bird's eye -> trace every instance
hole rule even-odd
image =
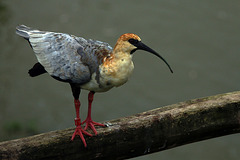
[[[127,41],[132,44],[133,44],[133,45],[138,43],[139,41],[135,39],[132,38]]]

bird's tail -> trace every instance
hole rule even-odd
[[[17,34],[22,37],[28,40],[30,38],[29,33],[33,30],[31,28],[24,25],[18,25],[16,28],[16,34]]]

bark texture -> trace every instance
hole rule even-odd
[[[46,160],[50,159],[63,160],[86,159],[124,159],[143,155],[180,146],[186,144],[221,136],[240,132],[240,91],[191,100],[159,108],[131,116],[105,122],[107,127],[102,128],[97,126],[98,136],[89,137],[85,136],[88,145],[85,149],[79,137],[76,137],[74,141],[70,141],[74,128],[50,132],[24,138],[4,142],[0,142],[0,159],[7,159],[11,160],[15,159],[26,160]]]

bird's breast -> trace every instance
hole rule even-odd
[[[134,68],[131,55],[128,56],[124,55],[126,56],[116,57],[111,57],[107,59],[104,59],[102,64],[98,66],[98,71],[93,73],[91,76],[91,80],[85,84],[81,86],[81,88],[92,91],[99,92],[104,92],[114,87],[117,87],[122,85],[128,81],[128,79],[132,73]]]
[[[110,85],[117,87],[122,85],[127,82],[128,79],[132,73],[134,68],[134,66],[131,58],[127,57],[122,57],[122,58],[115,60],[106,61],[106,62],[102,64],[99,68],[100,74],[100,82],[101,84]]]

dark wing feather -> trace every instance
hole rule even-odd
[[[46,73],[46,71],[42,65],[38,62],[38,63],[35,64],[29,71],[30,72],[28,72],[31,77],[35,77],[42,74]]]

